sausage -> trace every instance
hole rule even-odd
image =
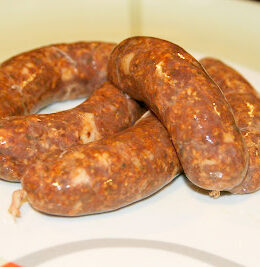
[[[248,155],[241,134],[235,123],[230,106],[226,101],[220,89],[207,74],[197,60],[180,47],[167,41],[150,37],[132,37],[121,42],[112,52],[108,64],[108,79],[118,87],[135,99],[145,102],[150,109],[154,112],[168,130],[186,175],[192,183],[204,189],[220,191],[228,190],[241,183],[246,173],[248,165]]]
[[[4,62],[0,66],[0,118],[10,116],[34,113],[43,107],[55,101],[78,98],[88,96],[96,89],[100,87],[106,80],[107,72],[107,62],[110,54],[115,45],[111,43],[95,42],[78,42],[76,43],[51,45],[39,48],[16,56]]]
[[[26,194],[28,200],[32,207],[42,212],[50,214],[66,216],[75,216],[102,212],[114,210],[144,198],[152,194],[170,182],[181,170],[181,166],[167,132],[163,126],[153,114],[147,112],[143,116],[135,125],[112,136],[87,144],[70,147],[62,152],[52,154],[48,154],[44,161],[37,161],[28,168],[21,181],[23,190],[19,197],[22,200]]]
[[[87,143],[110,135],[132,125],[142,114],[144,110],[137,103],[115,87],[107,81],[103,86],[95,91],[85,102],[73,109],[51,114],[14,116],[0,120],[0,178],[11,181],[19,181],[23,173],[26,168],[34,158],[40,158],[42,154],[54,152],[74,145]]]
[[[200,61],[208,73],[219,86],[222,90],[232,109],[237,124],[242,134],[244,140],[246,144],[249,156],[249,166],[247,174],[242,183],[228,191],[237,194],[242,194],[256,192],[260,187],[260,99],[258,94],[251,84],[236,71],[219,60],[211,58],[205,58]]]

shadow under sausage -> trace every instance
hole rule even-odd
[[[254,194],[233,194],[229,192],[225,191],[221,191],[219,197],[215,199],[208,194],[212,191],[203,189],[195,185],[191,182],[189,180],[184,174],[184,183],[188,186],[190,190],[197,193],[199,193],[195,195],[198,200],[204,202],[206,201],[205,197],[206,197],[211,201],[207,201],[207,203],[214,204],[234,205],[239,204],[248,200]]]
[[[210,197],[209,193],[212,191],[208,190],[207,190],[199,187],[194,184],[187,178],[185,174],[183,174],[185,179],[184,180],[185,184],[193,191],[196,191],[194,192],[201,194],[199,195],[204,195]],[[221,191],[220,193],[220,197],[222,196],[226,196],[233,195],[229,192],[225,191]]]

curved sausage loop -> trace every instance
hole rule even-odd
[[[10,116],[34,113],[43,107],[53,102],[62,100],[73,99],[88,96],[96,89],[100,87],[106,80],[107,72],[107,64],[109,56],[115,44],[111,43],[97,42],[78,42],[67,44],[56,44],[43,47],[20,54],[4,62],[0,66],[0,118]]]
[[[259,95],[249,82],[239,73],[219,60],[211,58],[205,58],[200,61],[208,73],[219,86],[227,99],[233,111],[234,117],[246,144],[249,156],[249,166],[247,174],[244,180],[237,186],[229,190],[231,193],[238,194],[252,193],[260,189],[260,100]]]
[[[229,190],[241,183],[245,176],[247,169],[247,152],[240,132],[236,125],[230,107],[220,89],[207,74],[197,60],[180,47],[167,41],[150,37],[132,37],[121,42],[113,51],[109,60],[108,71],[108,77],[115,85],[135,99],[145,102],[148,106],[158,117],[167,129],[177,152],[185,173],[191,182],[204,189],[220,191]]]
[[[181,172],[181,166],[168,134],[166,130],[153,114],[148,112],[133,126],[114,135],[85,145],[80,145],[69,148],[59,153],[47,154],[45,159],[40,161],[36,161],[27,171],[22,179],[22,185],[23,189],[27,194],[27,198],[32,207],[43,212],[57,215],[68,216],[73,216],[104,212],[114,210],[142,199],[154,193],[170,182],[173,178]]]
[[[83,144],[106,137],[122,130],[132,125],[141,116],[144,111],[137,103],[107,81],[102,87],[98,89],[84,102],[78,106],[72,109],[56,113],[39,115],[40,114],[17,116],[10,117],[0,120],[0,178],[10,181],[19,181],[28,165],[30,165],[32,160],[39,159],[46,153],[50,153],[59,151],[74,145]]]

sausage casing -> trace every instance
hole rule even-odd
[[[219,60],[211,58],[205,58],[200,61],[208,73],[218,85],[219,85],[232,108],[235,119],[245,141],[248,150],[249,158],[249,166],[247,174],[245,178],[241,184],[231,189],[230,192],[238,194],[251,193],[259,190],[260,186],[260,99],[258,94],[249,82],[236,71]]]
[[[62,100],[71,99],[88,96],[96,89],[100,87],[106,80],[107,72],[107,62],[110,54],[115,45],[111,43],[95,42],[76,42],[78,43],[50,45],[20,54],[4,62],[0,66],[0,118],[17,115],[33,113],[37,111],[42,107],[55,101]]]
[[[98,89],[84,102],[80,105],[72,109],[56,113],[39,115],[40,114],[8,117],[0,121],[0,178],[11,181],[19,181],[26,167],[31,164],[31,159],[40,158],[42,154],[54,152],[74,145],[87,143],[111,135],[124,129],[132,125],[142,114],[144,110],[133,100],[116,88],[111,83],[106,82],[102,87]]]
[[[197,60],[180,47],[172,43],[152,37],[132,37],[121,42],[112,52],[109,60],[108,71],[108,78],[118,87],[134,98],[145,102],[163,123],[169,132],[186,175],[192,182],[200,187],[211,190],[228,190],[241,183],[247,171],[247,152],[240,132],[236,125],[230,108],[218,86],[209,77]]]
[[[146,197],[155,192],[168,183],[182,170],[173,146],[166,130],[153,114],[146,113],[135,125],[125,130],[110,137],[84,145],[75,146],[67,149],[65,151],[51,155],[49,154],[45,161],[37,161],[28,169],[22,180],[22,186],[27,195],[29,203],[36,209],[43,212],[57,215],[72,216],[95,213],[114,210]]]

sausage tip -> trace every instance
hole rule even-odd
[[[220,191],[214,190],[209,192],[209,196],[215,199],[219,198],[220,196]]]
[[[8,211],[12,216],[14,220],[15,221],[17,220],[15,219],[21,216],[21,214],[20,209],[23,204],[23,203],[28,201],[27,196],[27,194],[25,190],[21,189],[14,191],[12,195],[12,199],[11,204],[8,210]]]

